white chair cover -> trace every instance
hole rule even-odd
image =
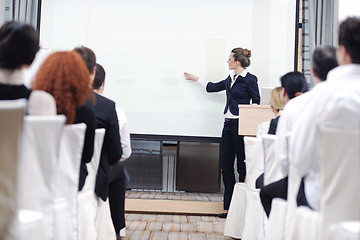
[[[301,177],[298,171],[296,166],[292,163],[291,158],[292,158],[291,153],[292,153],[291,149],[288,149],[289,168],[288,173],[288,189],[287,206],[285,223],[283,233],[284,235],[284,239],[290,239],[289,237],[293,222],[294,222],[294,218],[297,207],[297,196],[298,194],[301,181]],[[290,143],[291,134],[289,131],[287,134],[287,139],[288,143],[287,146],[290,147],[289,141]]]
[[[101,151],[105,133],[105,129],[97,129],[95,135],[94,151],[93,156],[91,162],[87,163],[88,176],[87,176],[85,184],[82,190],[78,194],[78,217],[79,239],[82,240],[88,240],[97,239],[97,232],[95,223],[97,211],[97,207],[98,201],[97,197],[95,193],[95,187],[97,171],[99,166]]]
[[[281,199],[273,199],[272,203],[271,212],[269,218],[265,217],[264,218],[265,239],[282,239],[283,235],[284,228],[284,224],[286,215],[287,202]],[[276,160],[276,153],[275,144],[277,137],[276,135],[271,135],[267,134],[262,137],[263,141],[264,157],[264,185],[268,185],[285,177],[279,170],[278,164]]]
[[[31,236],[35,239],[53,239],[53,216],[52,211],[54,195],[54,173],[56,164],[58,157],[60,138],[66,119],[62,114],[57,116],[26,116],[22,138],[21,159],[19,166],[18,182],[18,223],[19,225],[17,230],[20,240],[29,237],[29,231],[34,232]],[[38,219],[36,224],[30,219]],[[45,216],[41,219],[35,216]]]
[[[293,223],[291,226],[289,237],[288,239],[295,240],[319,240],[319,232],[320,220],[320,216],[319,212],[314,211],[307,207],[299,206],[295,211]]]
[[[343,221],[360,221],[360,192],[353,188],[354,184],[360,183],[360,147],[360,132],[352,130],[341,130],[337,129],[323,128],[321,131],[322,136],[321,151],[321,208],[320,212],[313,211],[307,208],[301,207],[296,210],[295,220],[294,220],[289,239],[307,239],[312,240],[325,239],[327,233],[331,224],[336,224]]]
[[[360,240],[360,221],[351,221],[347,222],[341,222],[337,224],[332,224],[328,230],[326,239],[329,240],[340,240],[338,239],[345,240]]]
[[[243,235],[242,240],[260,240],[264,239],[264,227],[263,223],[264,213],[261,202],[259,194],[260,190],[258,189],[253,190],[251,189],[247,189],[246,196],[246,204],[245,219],[245,223]]]
[[[283,239],[283,231],[285,224],[287,205],[287,201],[284,200],[279,198],[276,198],[272,200],[271,212],[270,213],[269,219],[267,223],[265,234],[265,239],[268,240],[276,240]]]
[[[329,227],[333,223],[337,223],[343,221],[360,221],[360,191],[353,186],[360,183],[360,132],[352,130],[341,130],[337,129],[323,128],[322,131],[322,162],[321,166],[322,170],[321,185],[321,209],[320,213],[321,217],[321,223],[320,236],[323,240]]]
[[[264,171],[264,159],[262,139],[261,138],[251,137],[244,137],[245,154],[246,166],[247,173],[246,174],[246,184],[248,189],[250,189],[254,190],[255,188],[255,184],[256,180]]]
[[[256,189],[255,186],[256,179],[263,173],[264,169],[264,163],[263,144],[261,138],[249,137],[244,137],[245,151],[246,167],[247,171],[246,178],[246,196],[245,219],[240,219],[244,222],[240,226],[244,225],[244,229],[240,229],[242,237],[242,239],[263,239],[264,235],[263,228],[263,215],[264,213],[262,209],[259,194],[259,189]],[[245,204],[243,203],[237,203],[240,204]]]
[[[236,183],[234,187],[234,189],[231,202],[229,208],[224,228],[224,236],[226,236],[240,239],[242,237],[245,221],[246,196],[246,185],[243,183]]]
[[[247,201],[247,189],[251,190],[255,190],[255,183],[258,176],[262,174],[264,168],[263,161],[262,139],[253,137],[244,137],[245,152],[246,166],[247,171],[246,178],[246,183],[239,183],[235,184],[231,202],[229,208],[228,215],[225,224],[224,231],[224,235],[236,238],[242,238],[245,224],[245,214],[247,207],[246,203]]]
[[[56,116],[25,116],[22,144],[21,161],[19,167],[19,175],[18,198],[19,208],[38,211],[43,211],[45,207],[51,207],[53,201],[54,181],[53,177],[56,164],[58,158],[60,137],[66,120],[66,117],[62,115]]]
[[[96,219],[96,225],[98,233],[98,240],[116,239],[116,235],[111,216],[109,203],[108,198],[105,202],[100,198],[98,198],[98,207]]]
[[[294,222],[295,213],[297,208],[297,196],[299,189],[301,181],[301,178],[296,167],[290,162],[289,165],[288,187],[288,196],[286,210],[285,223],[283,231],[284,237],[284,239],[290,239],[289,237],[292,226]]]
[[[77,212],[77,199],[79,179],[80,165],[83,147],[86,126],[83,122],[79,124],[69,125],[65,126],[60,143],[60,154],[55,173],[55,190],[55,199],[54,203],[55,219],[55,239],[67,240],[70,239],[74,240],[78,239]]]
[[[275,158],[275,154],[276,150],[275,147],[276,135],[271,135],[267,134],[262,136],[263,143],[264,159],[264,185],[267,185],[274,182],[279,180],[284,177],[278,169],[278,165]]]
[[[20,143],[23,124],[23,120],[25,112],[26,100],[2,101],[0,103],[0,181],[0,211],[1,215],[0,220],[0,234],[1,238],[8,235],[9,233],[10,226],[15,218],[17,206],[17,194],[16,196],[17,188],[17,177],[20,148]]]

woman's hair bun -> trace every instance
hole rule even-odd
[[[247,49],[243,49],[243,55],[248,58],[252,57],[251,56],[251,51]]]

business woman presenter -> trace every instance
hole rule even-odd
[[[231,52],[228,61],[229,69],[233,71],[226,79],[216,83],[206,81],[196,76],[186,72],[184,73],[185,79],[200,83],[205,86],[207,92],[219,92],[225,90],[226,92],[226,103],[224,111],[224,124],[221,141],[220,150],[221,154],[220,158],[223,181],[225,186],[224,197],[224,212],[219,214],[217,217],[226,218],[230,203],[235,183],[234,164],[236,154],[237,161],[237,170],[239,174],[239,181],[244,182],[246,174],[246,170],[244,161],[245,157],[244,148],[243,136],[238,135],[238,119],[239,113],[238,104],[250,104],[250,102],[258,104],[260,103],[260,96],[256,76],[248,72],[247,68],[250,64],[251,50],[240,48],[234,48]]]

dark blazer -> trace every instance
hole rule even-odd
[[[96,124],[95,114],[94,114],[93,110],[86,106],[80,106],[76,111],[75,119],[73,123],[75,124],[78,123],[85,123],[86,125],[85,137],[84,142],[83,150],[81,160],[80,172],[79,181],[79,191],[83,188],[88,172],[86,167],[86,163],[90,162],[92,158],[94,149],[94,143]]]
[[[229,109],[232,114],[238,116],[239,112],[238,105],[241,104],[250,104],[250,99],[252,99],[252,103],[260,104],[260,96],[257,81],[257,77],[251,73],[247,73],[247,74],[244,78],[240,75],[237,77],[232,87],[231,86],[231,79],[230,74],[226,79],[216,83],[209,82],[206,87],[206,92],[217,92],[221,91],[226,90],[227,101],[225,106],[224,113]]]
[[[270,134],[275,135],[276,133],[276,132],[278,121],[280,117],[280,115],[274,118],[270,121],[270,125],[269,127],[268,134]]]
[[[122,149],[120,139],[119,129],[119,125],[117,115],[115,108],[115,102],[107,98],[95,93],[95,104],[93,104],[91,100],[87,101],[86,105],[93,109],[95,114],[96,120],[96,128],[105,128],[105,133],[103,145],[101,153],[100,162],[96,180],[95,192],[99,197],[105,201],[108,195],[109,187],[109,166],[117,163],[120,159],[122,155]]]
[[[28,99],[31,93],[31,90],[30,90],[26,87],[23,85],[9,85],[0,83],[0,100],[14,100],[23,98]]]

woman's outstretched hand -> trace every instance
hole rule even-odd
[[[196,82],[199,80],[199,77],[196,76],[186,72],[184,72],[184,76],[186,80],[188,80]]]

